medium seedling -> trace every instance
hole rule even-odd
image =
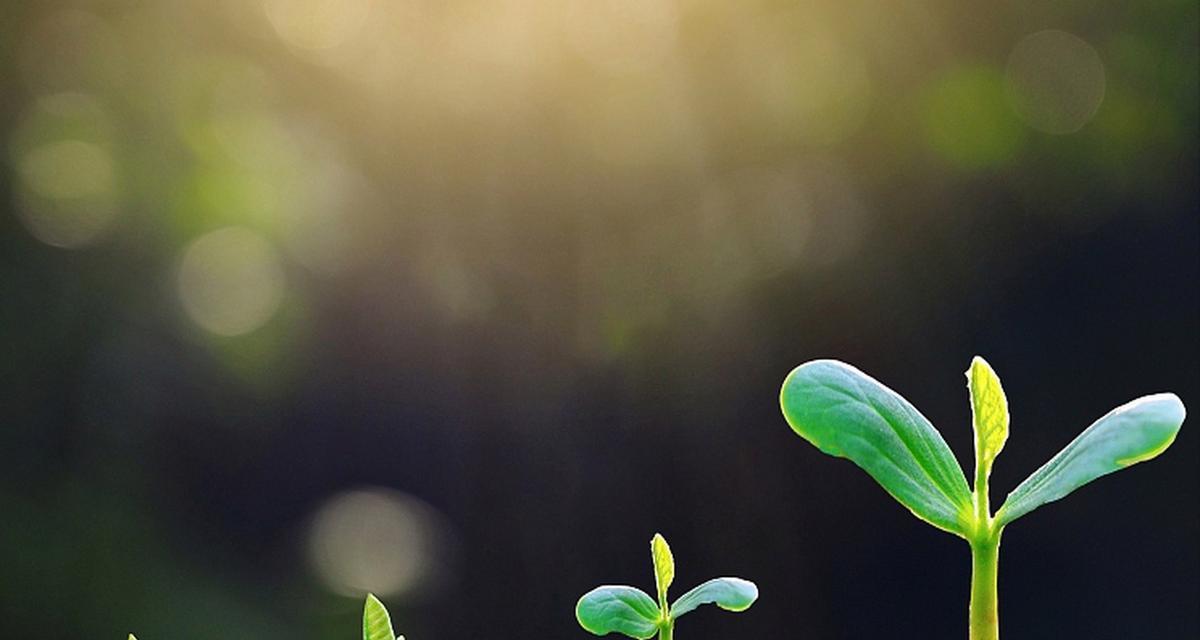
[[[579,601],[576,608],[576,616],[582,628],[596,635],[605,635],[613,632],[643,640],[651,638],[657,634],[659,640],[672,640],[675,622],[678,618],[704,604],[715,604],[722,609],[738,612],[749,608],[758,597],[757,587],[751,582],[738,578],[726,577],[712,579],[691,590],[668,606],[667,591],[674,579],[675,570],[673,556],[667,543],[661,535],[655,534],[650,544],[658,598],[657,602],[644,592],[631,586],[601,586],[585,594]]]
[[[1167,392],[1143,397],[1118,407],[1099,419],[1009,494],[1003,506],[993,515],[989,508],[988,481],[993,463],[1008,438],[1009,418],[1007,400],[997,375],[983,358],[975,357],[966,373],[973,417],[975,462],[974,491],[969,489],[963,471],[937,429],[903,397],[852,366],[833,360],[816,360],[799,366],[786,377],[781,394],[782,411],[793,430],[825,453],[849,459],[871,475],[889,494],[922,520],[965,539],[970,545],[973,561],[969,616],[970,640],[997,640],[999,636],[997,597],[997,565],[1001,534],[1007,525],[1044,504],[1057,500],[1094,479],[1159,455],[1173,442],[1186,414],[1180,398]]]

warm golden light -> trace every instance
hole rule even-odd
[[[281,39],[291,46],[301,50],[318,52],[335,48],[352,39],[362,28],[371,13],[373,0],[265,0],[263,6],[268,19]]]
[[[563,39],[573,49],[595,67],[609,73],[653,73],[672,53],[676,45],[678,22],[678,8],[673,0],[611,0],[603,2],[594,2],[586,0],[570,0],[561,6],[563,22]]]

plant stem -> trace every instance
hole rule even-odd
[[[1000,530],[996,530],[977,540],[971,541],[972,561],[972,578],[969,611],[969,640],[999,640],[999,629],[997,585]]]
[[[974,493],[975,529],[968,538],[972,555],[972,577],[969,610],[969,640],[999,640],[998,591],[997,585],[999,548],[1002,528],[997,526],[990,512],[989,489],[990,464],[985,464],[982,450],[983,442],[976,438],[976,464]]]
[[[672,620],[659,628],[659,636],[658,640],[673,640],[673,628],[674,624]]]

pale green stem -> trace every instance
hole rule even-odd
[[[662,621],[659,628],[659,640],[672,640],[674,621],[670,614],[670,608],[667,599],[666,588],[659,588],[658,593],[659,607],[662,617]]]
[[[979,462],[983,458],[977,449],[976,456],[977,460],[974,497],[975,501],[975,529],[969,537],[972,555],[972,575],[969,611],[969,640],[999,640],[999,618],[997,584],[999,547],[1002,527],[996,526],[990,512],[988,485],[990,467]],[[977,442],[977,448],[983,445]]]
[[[971,542],[972,560],[972,576],[969,618],[969,640],[999,640],[998,598],[997,594],[998,560],[1000,541],[1000,531],[998,530],[983,538]]]

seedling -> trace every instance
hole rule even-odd
[[[1174,440],[1186,414],[1180,398],[1167,392],[1143,397],[1118,407],[1099,419],[1009,494],[1003,506],[993,515],[989,507],[988,482],[993,462],[1007,441],[1009,424],[1008,402],[996,373],[983,358],[975,357],[966,373],[973,417],[975,462],[975,490],[969,490],[963,471],[937,429],[903,397],[851,365],[832,360],[811,361],[796,368],[786,378],[781,393],[781,407],[791,429],[827,454],[850,459],[875,479],[890,495],[924,521],[967,540],[973,558],[969,618],[970,640],[997,640],[999,636],[997,597],[997,565],[1001,534],[1006,526],[1044,504],[1060,499],[1078,488],[1102,476],[1160,455]]]
[[[722,609],[738,612],[749,608],[758,597],[757,587],[752,582],[738,578],[727,577],[711,579],[688,592],[668,606],[667,591],[674,579],[675,572],[673,556],[668,544],[660,534],[655,534],[650,544],[658,598],[657,602],[644,592],[631,586],[601,586],[585,594],[577,604],[576,615],[580,625],[586,630],[596,635],[606,635],[614,632],[642,640],[652,638],[656,633],[659,640],[672,640],[675,622],[678,618],[704,604],[715,604]]]
[[[364,607],[363,618],[363,640],[405,640],[404,636],[396,636],[393,630],[389,613],[381,601],[372,594],[368,594]],[[138,640],[131,632],[126,640]]]

